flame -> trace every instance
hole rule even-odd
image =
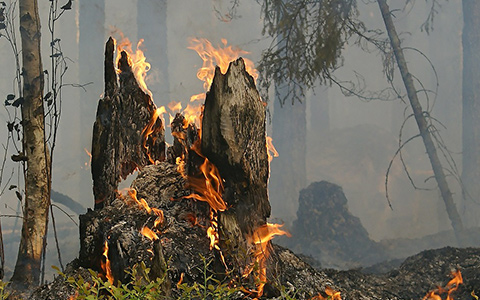
[[[213,210],[218,211],[224,211],[228,208],[222,197],[223,189],[223,181],[220,176],[219,172],[215,165],[205,158],[204,163],[200,166],[201,176],[202,177],[198,178],[191,176],[188,177],[188,182],[187,187],[192,188],[195,192],[188,196],[185,196],[185,198],[191,198],[199,201],[203,201],[208,203]]]
[[[177,287],[178,289],[181,284],[182,284],[184,277],[184,272],[182,272],[180,276],[180,278],[176,285],[177,285]]]
[[[279,155],[279,154],[275,148],[273,144],[273,140],[271,137],[267,136],[266,139],[266,145],[267,149],[268,161],[270,162],[272,161],[274,157],[278,157]]]
[[[146,226],[145,226],[141,229],[140,233],[149,239],[153,241],[158,240],[159,238],[157,234],[152,230]]]
[[[111,270],[111,263],[108,257],[108,253],[109,249],[108,246],[108,242],[106,239],[104,246],[104,250],[103,255],[105,258],[105,262],[102,261],[101,263],[101,267],[106,277],[111,284],[113,284],[114,280]]]
[[[201,39],[191,38],[190,43],[189,49],[195,50],[203,61],[203,65],[197,72],[197,78],[204,82],[203,88],[206,92],[210,88],[215,72],[215,65],[219,66],[222,73],[226,73],[230,62],[243,55],[249,54],[249,52],[230,46],[227,47],[227,39],[221,39],[223,45],[216,48],[207,39],[199,38]],[[254,79],[255,83],[258,77],[258,73],[254,66],[253,62],[251,60],[244,58],[246,70]],[[193,101],[205,99],[204,94],[198,94],[191,97],[190,101]]]
[[[146,58],[143,51],[140,48],[144,40],[140,39],[136,46],[136,50],[133,52],[132,44],[128,38],[124,37],[122,33],[120,33],[121,39],[117,44],[117,50],[116,63],[117,67],[121,56],[121,52],[124,51],[128,54],[128,63],[131,67],[134,75],[138,83],[142,90],[153,98],[151,92],[146,85],[145,80],[147,73],[151,67],[150,63],[146,62]],[[121,73],[121,71],[117,69],[117,73]]]
[[[76,290],[74,295],[70,295],[69,300],[73,300],[77,299],[77,298],[79,294],[78,290]]]
[[[442,300],[441,296],[439,295],[447,293],[447,297],[446,300],[454,300],[454,298],[450,294],[457,290],[459,285],[463,283],[463,279],[460,270],[458,270],[451,273],[453,277],[443,289],[443,287],[439,287],[435,290],[430,291],[426,295],[422,300]]]
[[[256,293],[259,298],[263,295],[263,290],[264,286],[267,281],[266,270],[266,261],[269,255],[270,241],[274,236],[279,235],[286,235],[290,237],[290,233],[287,232],[280,229],[284,224],[275,224],[267,223],[261,226],[256,229],[250,238],[250,242],[256,246],[253,252],[253,256],[255,260],[255,262],[251,264],[246,268],[244,272],[243,277],[248,277],[255,267],[259,267],[256,271],[255,278],[257,282],[257,287],[256,291],[250,291]]]
[[[143,142],[143,147],[147,150],[146,152],[151,163],[154,164],[155,162],[152,158],[150,154],[149,148],[147,144],[147,141],[151,134],[158,130],[162,130],[162,126],[155,129],[153,128],[156,123],[158,119],[162,114],[166,112],[165,108],[166,107],[162,106],[155,110],[149,122],[142,132]],[[164,122],[162,119],[162,124],[164,124]],[[153,143],[155,142],[154,140]]]
[[[127,192],[130,198],[136,202],[139,206],[147,211],[147,213],[151,214],[153,212],[157,217],[155,221],[154,222],[154,227],[156,227],[164,222],[164,214],[162,210],[157,208],[152,207],[151,208],[143,197],[139,201],[137,197],[137,191],[133,188],[131,188],[127,190]]]
[[[320,293],[316,296],[311,299],[312,300],[342,300],[341,297],[341,293],[338,291],[333,290],[333,289],[328,286],[325,289],[325,293],[327,296],[326,298],[321,295]]]
[[[173,113],[178,112],[180,112],[182,108],[182,106],[181,102],[171,101],[173,102],[170,102],[167,106]]]
[[[86,169],[87,168],[91,165],[92,158],[92,155],[85,147],[84,150],[89,157],[89,162],[85,162],[84,164]]]

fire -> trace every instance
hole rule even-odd
[[[143,147],[147,150],[147,154],[150,162],[153,164],[155,163],[150,154],[148,144],[147,146],[147,141],[151,134],[155,132],[157,130],[161,130],[162,128],[163,127],[158,127],[154,130],[154,126],[161,115],[166,112],[165,107],[163,106],[161,107],[156,109],[153,114],[150,121],[149,122],[142,132],[143,142]],[[162,124],[164,123],[162,120]],[[154,140],[153,143],[155,142]]]
[[[141,229],[140,233],[149,239],[153,241],[158,240],[159,238],[157,234],[149,228],[146,226],[145,226]]]
[[[121,52],[124,51],[128,54],[128,62],[131,67],[137,81],[143,91],[152,97],[152,93],[148,88],[145,82],[146,76],[151,67],[150,63],[146,62],[146,58],[143,51],[140,48],[144,40],[140,39],[136,46],[136,50],[133,52],[132,44],[128,38],[124,37],[122,33],[120,33],[121,39],[117,44],[117,49],[116,64],[117,66],[121,56]],[[117,69],[117,73],[121,73],[121,71]]]
[[[75,294],[70,296],[69,299],[69,300],[73,300],[77,299],[77,298],[79,294],[78,290],[74,292],[76,293]]]
[[[258,269],[255,276],[257,283],[257,290],[252,292],[256,292],[258,297],[263,296],[263,290],[264,286],[267,281],[266,270],[266,261],[269,255],[270,247],[270,241],[274,236],[279,235],[286,235],[290,237],[290,233],[287,232],[280,229],[283,225],[281,224],[274,224],[268,223],[261,226],[256,229],[253,234],[250,242],[255,245],[253,255],[255,262],[249,265],[244,272],[243,277],[248,277],[252,272],[257,265]]]
[[[216,48],[206,39],[200,38],[202,39],[191,38],[189,49],[195,50],[203,61],[203,65],[197,72],[197,77],[204,82],[204,90],[206,91],[210,88],[215,72],[215,65],[219,66],[222,73],[226,73],[230,62],[243,55],[249,54],[249,52],[230,46],[227,47],[227,39],[222,39],[223,48],[220,46]],[[255,80],[258,78],[258,73],[254,66],[253,62],[251,60],[244,58],[246,70]],[[190,101],[203,100],[204,98],[204,94],[198,94],[191,97]]]
[[[162,223],[164,222],[164,215],[162,210],[157,208],[152,207],[151,208],[143,197],[139,201],[137,197],[137,191],[132,188],[127,190],[127,192],[130,198],[136,202],[139,206],[147,211],[147,213],[151,214],[153,212],[157,217],[155,221],[154,222],[154,227],[156,227]]]
[[[105,257],[105,262],[102,261],[101,263],[101,267],[105,275],[105,276],[112,285],[114,281],[114,279],[111,270],[111,265],[110,261],[108,257],[108,252],[109,250],[108,245],[108,241],[105,241],[104,248],[103,256]]]
[[[274,157],[278,157],[279,155],[279,154],[275,148],[273,144],[273,140],[271,137],[267,136],[266,139],[266,145],[267,149],[268,161],[270,162],[272,161]]]
[[[180,276],[180,278],[176,285],[177,285],[177,288],[179,288],[183,281],[184,277],[184,272],[182,272]]]
[[[84,150],[89,157],[89,162],[85,162],[84,164],[86,169],[87,168],[91,165],[92,158],[92,155],[85,147]]]
[[[460,270],[458,270],[451,273],[453,277],[443,289],[443,287],[439,287],[435,290],[431,291],[428,293],[426,295],[422,300],[442,300],[441,296],[439,295],[443,294],[447,294],[447,298],[444,300],[454,300],[454,298],[450,294],[457,290],[460,284],[463,284],[463,279]]]
[[[327,296],[326,298],[321,295],[320,293],[316,296],[311,299],[312,300],[342,300],[341,297],[341,293],[338,291],[336,291],[331,288],[327,286],[325,289],[325,293]]]
[[[213,210],[218,211],[224,211],[228,208],[222,197],[224,187],[223,186],[223,181],[220,176],[219,172],[215,165],[206,158],[204,162],[200,167],[201,175],[200,179],[192,176],[188,176],[188,182],[187,187],[192,188],[195,192],[184,198],[191,198],[199,201],[203,201],[208,203]]]

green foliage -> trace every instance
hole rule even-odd
[[[0,280],[0,300],[3,300],[8,298],[10,294],[11,293],[6,291],[6,290],[8,283],[9,282],[5,282],[2,280]]]
[[[331,71],[341,66],[341,53],[347,41],[352,35],[364,31],[365,27],[358,19],[356,0],[256,0],[262,3],[262,9],[264,17],[264,33],[274,38],[274,42],[264,53],[259,67],[263,88],[268,88],[270,80],[274,80],[277,87],[283,87],[286,97],[294,99],[303,93],[303,89],[313,87],[318,80],[323,83],[329,80]]]
[[[56,267],[52,267],[76,290],[76,299],[86,300],[109,299],[121,300],[124,299],[143,299],[147,300],[160,299],[171,299],[171,297],[166,296],[164,290],[164,283],[166,278],[151,279],[149,275],[150,269],[142,262],[139,266],[135,266],[130,270],[125,272],[130,275],[131,281],[125,284],[112,284],[93,270],[89,270],[90,274],[90,280],[78,275],[77,279],[73,277],[68,277]],[[217,280],[209,269],[211,262],[202,257],[203,264],[203,268],[197,268],[202,272],[203,279],[203,283],[184,283],[177,285],[180,296],[176,299],[183,300],[189,299],[208,300],[206,299],[224,300],[233,299],[233,295],[241,289],[234,287],[230,287],[228,283]]]
[[[87,280],[80,275],[76,278],[68,277],[57,268],[54,267],[60,275],[64,277],[66,281],[76,290],[76,299],[86,300],[107,299],[123,300],[124,299],[142,299],[146,300],[163,299],[168,299],[164,294],[163,284],[166,278],[159,278],[152,280],[149,276],[150,270],[143,262],[138,266],[134,266],[131,270],[127,270],[126,273],[130,275],[131,281],[125,284],[113,284],[103,278],[96,272],[89,269],[90,275],[90,280]]]
[[[241,288],[235,287],[230,287],[228,283],[217,280],[209,269],[211,262],[206,260],[202,255],[201,257],[203,264],[203,268],[196,268],[202,273],[203,277],[203,282],[199,283],[195,282],[192,284],[183,283],[178,285],[177,286],[181,294],[179,300],[195,299],[199,299],[203,300],[209,299],[222,300],[235,299],[238,297],[232,298]]]

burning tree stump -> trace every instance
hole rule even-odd
[[[226,74],[221,73],[220,68],[216,67],[215,76],[211,88],[205,100],[204,115],[202,123],[202,141],[201,146],[202,152],[218,169],[225,182],[225,193],[224,198],[231,208],[221,218],[227,228],[227,219],[234,216],[235,220],[243,234],[252,234],[255,229],[265,224],[271,210],[268,198],[267,184],[269,173],[269,168],[266,144],[266,116],[265,105],[261,100],[253,79],[245,70],[245,65],[242,59],[238,59],[230,64]]]
[[[270,214],[267,187],[269,169],[265,131],[265,106],[256,90],[253,78],[246,72],[244,62],[241,58],[231,63],[225,75],[217,67],[212,85],[205,102],[201,130],[178,113],[171,124],[174,143],[167,151],[167,162],[164,153],[164,128],[158,116],[158,112],[149,95],[142,91],[135,79],[126,53],[122,52],[118,64],[120,85],[118,85],[113,60],[114,42],[110,39],[106,44],[105,67],[105,97],[99,101],[92,148],[92,169],[96,209],[80,217],[80,266],[100,271],[111,282],[130,280],[124,270],[144,262],[154,277],[164,278],[165,295],[176,291],[174,283],[181,281],[188,283],[201,282],[205,275],[198,267],[207,262],[211,263],[207,273],[222,281],[227,275],[252,296],[278,296],[280,291],[269,282],[275,278],[301,283],[277,270],[267,272],[267,253],[272,251],[268,241],[275,235],[283,232],[276,226],[269,227],[266,221]],[[270,257],[276,265],[301,266],[300,260],[286,250],[278,250]],[[118,182],[136,168],[141,170],[127,195],[122,196],[116,191]],[[308,288],[306,293],[312,294],[325,287],[314,273],[316,285]],[[304,272],[315,272],[310,268]],[[245,298],[241,292],[238,298]]]
[[[127,53],[122,52],[118,64],[119,73],[118,78],[114,62],[115,42],[111,37],[106,44],[105,57],[105,88],[104,97],[99,101],[96,120],[94,124],[92,146],[92,159],[91,166],[93,181],[93,189],[96,209],[109,205],[115,198],[117,187],[120,180],[124,179],[136,169],[155,162],[165,160],[164,127],[161,120],[158,116],[158,111],[150,96],[141,89],[134,76]]]

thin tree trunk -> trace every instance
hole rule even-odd
[[[478,217],[480,210],[480,173],[480,2],[475,0],[462,0],[463,8],[464,24],[462,40],[463,48],[463,75],[462,82],[463,116],[462,122],[463,128],[463,158],[462,179],[465,188],[464,197],[465,220],[469,226],[480,226]]]
[[[464,242],[462,238],[463,232],[463,226],[462,221],[459,215],[450,190],[447,183],[445,174],[440,161],[431,135],[428,129],[428,124],[417,96],[417,91],[414,85],[413,79],[408,69],[407,65],[393,21],[386,0],[377,0],[390,40],[400,71],[415,118],[429,158],[431,163],[434,174],[436,180],[446,207],[447,213],[449,217],[457,239],[457,241],[460,245]]]
[[[269,187],[270,199],[272,206],[272,216],[280,219],[285,222],[290,223],[295,218],[298,206],[299,191],[306,187],[306,103],[295,102],[293,105],[288,99],[282,106],[281,99],[275,99],[273,119],[273,143],[280,156],[272,160],[271,165],[271,174]]]
[[[169,65],[167,51],[168,51],[167,24],[167,10],[168,0],[143,0],[137,2],[137,36],[139,40],[144,39],[142,46],[147,60],[151,65],[151,68],[146,79],[148,87],[154,95],[154,99],[159,106],[166,105],[170,102],[169,98],[169,84],[168,67]]]
[[[77,2],[79,6],[78,25],[78,50],[79,48],[78,58],[79,82],[83,84],[92,83],[87,86],[85,91],[79,89],[79,98],[80,120],[79,118],[80,133],[76,134],[76,143],[73,148],[81,152],[82,157],[86,158],[83,148],[89,149],[91,145],[92,135],[92,125],[95,120],[97,105],[98,100],[103,89],[103,70],[105,34],[105,0],[82,0]],[[88,171],[79,172],[79,189],[84,202],[81,204],[88,205],[93,201],[93,193],[88,194],[84,192],[92,189],[92,179]],[[85,161],[79,159],[78,170]]]
[[[23,89],[24,102],[22,106],[23,140],[23,150],[28,159],[26,163],[25,182],[25,203],[23,219],[23,225],[18,256],[13,276],[11,280],[14,285],[27,288],[39,284],[41,260],[45,246],[48,221],[48,211],[50,203],[50,174],[47,161],[47,148],[45,144],[44,124],[43,91],[44,82],[40,46],[40,21],[38,11],[38,4],[36,0],[19,0],[20,28],[22,45],[23,77],[24,84]]]

